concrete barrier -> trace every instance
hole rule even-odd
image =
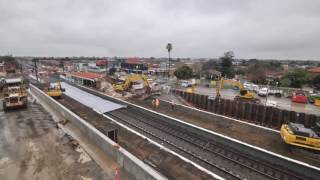
[[[54,114],[55,114],[59,117],[66,119],[76,127],[83,133],[86,134],[88,139],[92,142],[104,152],[117,162],[119,163],[120,167],[124,169],[129,173],[133,175],[137,180],[163,180],[167,179],[160,174],[149,166],[144,163],[136,157],[124,149],[120,147],[106,136],[84,120],[68,109],[63,106],[34,86],[30,84],[30,89],[31,93],[37,97],[40,101],[50,107]]]
[[[153,116],[162,116],[165,121],[173,125],[175,125],[194,133],[200,136],[212,139],[212,140],[232,149],[236,149],[240,151],[245,152],[252,157],[256,158],[256,159],[268,162],[276,166],[286,167],[289,171],[296,172],[312,179],[317,179],[320,174],[320,168],[310,165],[306,163],[289,158],[272,152],[246,143],[223,135],[191,124],[175,118],[156,112],[134,104],[112,97],[106,95],[102,93],[92,89],[74,84],[73,85],[83,90],[105,99],[124,105],[132,106],[134,108],[138,111],[145,111],[149,112]],[[225,118],[229,119],[230,118],[219,115],[207,113],[203,111],[197,109],[191,108],[181,105],[176,105],[175,110],[180,109],[183,113],[197,114],[201,113],[201,117],[205,116],[209,119],[216,118]],[[269,130],[276,132],[277,133],[278,131],[267,128],[264,129]],[[170,103],[166,101],[168,108]],[[164,100],[161,104],[164,105]]]

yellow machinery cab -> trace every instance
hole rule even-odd
[[[186,92],[190,93],[194,93],[195,91],[195,85],[191,85],[193,86],[188,88],[187,87]]]
[[[320,106],[320,99],[316,99],[314,104],[317,106]]]
[[[147,79],[144,75],[136,74],[138,75],[130,75],[125,79],[124,83],[117,84],[113,84],[113,87],[114,91],[118,92],[127,91],[131,89],[135,83],[139,81],[140,82],[142,83],[142,88],[150,89],[150,87],[149,83]],[[137,84],[139,84],[138,82]]]
[[[46,89],[46,94],[50,96],[51,97],[56,98],[60,98],[62,97],[62,93],[64,90],[61,86],[60,82],[56,82],[58,83],[50,83],[50,84],[47,90]]]
[[[239,89],[239,95],[235,96],[234,99],[238,101],[238,100],[247,102],[258,103],[256,104],[260,103],[260,99],[256,98],[254,92],[248,90],[244,88],[244,84],[239,81],[238,81],[231,79],[225,79],[222,77],[221,76],[220,82],[217,88],[216,98],[220,98],[221,94],[220,93],[221,89],[223,89],[224,84],[227,83],[228,83],[234,87],[238,87]]]
[[[320,150],[320,133],[319,128],[320,130],[320,125],[318,124],[317,123],[314,127],[308,128],[306,127],[302,124],[294,123],[289,123],[287,124],[283,124],[281,127],[281,131],[280,131],[283,141],[288,144],[305,148],[317,150]]]
[[[3,90],[3,98],[4,96],[3,103],[3,110],[5,111],[8,109],[22,108],[26,108],[28,104],[27,95],[26,89],[24,85],[24,81],[23,78],[19,77],[17,78],[9,78],[5,79],[5,84]]]

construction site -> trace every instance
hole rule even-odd
[[[220,78],[215,97],[199,94],[194,91],[195,85],[190,86],[183,90],[175,88],[170,79],[166,79],[159,76],[125,70],[117,70],[112,73],[96,73],[64,68],[60,69],[55,65],[39,59],[17,60],[21,70],[6,72],[2,88],[2,111],[0,115],[1,130],[0,179],[136,179],[140,180],[161,179],[290,179],[318,179],[320,174],[320,115],[291,111],[261,104],[253,92],[245,88],[241,82]],[[228,83],[238,88],[238,93],[233,100],[223,98],[223,86]]]
[[[160,0],[98,0],[88,1],[42,0],[36,1],[0,0],[0,180],[320,180],[320,40],[320,0],[281,0],[258,1],[248,0],[192,0],[182,1]]]

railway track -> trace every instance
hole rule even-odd
[[[242,152],[239,152],[235,149],[229,149],[220,144],[210,139],[198,135],[181,128],[181,127],[164,122],[161,116],[158,116],[154,114],[148,113],[142,110],[128,106],[128,107],[106,113],[104,114],[130,127],[152,139],[164,145],[170,149],[178,153],[195,162],[218,175],[227,179],[283,179],[298,180],[307,179],[279,167],[275,167],[271,164],[265,163],[248,156]]]

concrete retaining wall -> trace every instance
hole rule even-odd
[[[163,116],[165,121],[169,123],[180,127],[194,133],[204,137],[209,138],[223,145],[240,151],[245,152],[251,156],[264,161],[269,162],[275,165],[278,165],[282,167],[287,167],[288,170],[294,172],[304,175],[313,179],[317,179],[320,174],[319,168],[309,165],[305,163],[288,158],[257,147],[222,135],[184,122],[182,121],[144,108],[103,94],[95,90],[89,88],[83,87],[73,84],[83,90],[105,99],[124,105],[132,106],[138,110],[148,111],[151,115],[156,116]],[[218,118],[224,119],[220,116],[216,116],[200,112],[184,106],[176,105],[175,110],[179,110],[186,113],[195,114],[202,117],[205,116],[207,119]],[[166,102],[168,107],[170,107],[169,103],[164,101],[161,103],[164,107]]]
[[[107,154],[113,159],[118,162],[120,166],[128,172],[132,174],[137,180],[147,180],[166,179],[153,169],[131,154],[121,147],[117,148],[117,144],[111,140],[91,125],[75,114],[66,108],[44,93],[36,87],[30,84],[30,89],[31,93],[37,97],[41,102],[52,108],[52,109],[57,116],[67,119],[71,123],[77,127],[81,132],[87,135],[88,139]]]

